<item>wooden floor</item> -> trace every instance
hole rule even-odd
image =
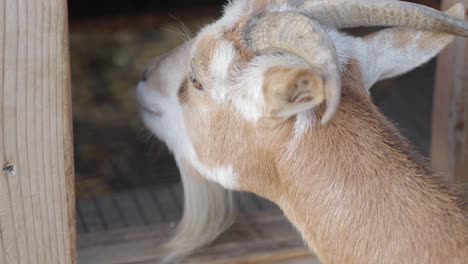
[[[80,235],[144,226],[151,226],[165,223],[174,224],[180,219],[182,212],[182,202],[183,198],[182,189],[179,184],[174,184],[145,188],[136,188],[121,192],[113,193],[92,198],[78,200],[76,206],[77,214],[77,231]],[[270,202],[249,193],[236,193],[235,197],[238,202],[239,208],[242,213],[250,213],[268,211],[277,207]]]
[[[307,250],[299,236],[286,220],[278,209],[271,209],[254,213],[242,214],[237,223],[217,240],[213,245],[201,251],[183,263],[198,264],[259,263],[287,263],[292,264],[319,263],[317,259]],[[79,263],[94,264],[104,263],[109,264],[141,264],[158,263],[161,256],[157,249],[160,244],[168,237],[174,226],[171,222],[146,226],[128,227],[123,229],[90,233],[80,235],[78,239],[78,257]]]
[[[88,264],[108,264],[157,263],[160,256],[158,246],[168,238],[180,217],[182,212],[182,190],[179,184],[170,185],[148,188],[139,188],[89,199],[82,199],[77,202],[77,222],[79,263]],[[290,225],[277,207],[273,204],[252,194],[246,193],[236,193],[235,197],[239,206],[240,214],[237,223],[212,246],[203,250],[183,263],[289,263],[293,264],[310,263],[318,263],[314,257],[310,256],[299,236]]]

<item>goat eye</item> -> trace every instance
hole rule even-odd
[[[189,78],[195,88],[199,90],[203,90],[203,87],[199,81],[197,81],[197,79],[190,75]]]

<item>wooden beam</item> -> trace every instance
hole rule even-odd
[[[468,128],[465,126],[468,125],[468,42],[465,38],[463,46],[464,50],[464,59],[460,66],[463,70],[462,74],[459,77],[459,79],[462,84],[462,89],[460,98],[461,108],[463,112],[464,118],[458,125],[457,129],[458,129],[463,140],[460,145],[460,151],[457,165],[455,169],[455,174],[457,182],[465,184],[468,183]],[[468,5],[468,1],[465,1],[465,5]],[[467,190],[468,190],[468,186],[464,185]]]
[[[468,109],[468,46],[465,38],[457,38],[455,42],[445,49],[439,56],[436,74],[433,111],[432,136],[431,156],[433,168],[438,172],[450,183],[468,183],[468,150],[468,131],[465,127],[467,118],[465,109]],[[442,10],[445,10],[459,2],[463,3],[467,8],[468,0],[442,0]]]
[[[66,264],[75,263],[74,179],[73,168],[69,56],[68,43],[67,2],[63,0],[40,1],[34,0],[0,0],[0,167],[0,245],[0,264],[33,263],[61,263]]]

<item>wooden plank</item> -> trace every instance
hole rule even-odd
[[[152,190],[153,197],[155,202],[161,207],[160,213],[164,216],[165,221],[170,221],[174,222],[179,220],[182,214],[182,210],[181,205],[177,205],[177,201],[171,193],[169,189],[164,187],[160,187]]]
[[[317,259],[305,248],[301,240],[295,239],[291,239],[289,240],[281,238],[283,239],[273,240],[246,241],[236,244],[215,246],[211,250],[203,251],[188,259],[185,263],[190,264],[200,264],[204,263],[211,264],[250,264],[261,263],[265,264],[270,263],[284,263],[290,260],[301,258],[309,258],[311,262]]]
[[[232,263],[289,263],[289,261],[310,261],[306,263],[317,263],[317,259],[311,255],[298,235],[278,210],[248,215],[219,238],[212,246],[202,250],[183,263],[225,264]],[[161,256],[157,249],[160,244],[167,239],[170,233],[170,224],[161,224],[144,227],[134,227],[123,230],[84,235],[79,238],[79,263],[94,264],[106,263],[110,264],[151,263],[157,263]],[[252,229],[260,230],[267,235],[261,237],[253,235]]]
[[[104,195],[95,199],[95,201],[101,212],[103,219],[104,217],[104,222],[106,230],[122,228],[126,226],[126,224],[124,220],[118,211],[114,203],[112,196],[110,194],[108,195]]]
[[[3,168],[2,175],[0,175],[0,239],[2,246],[0,260],[3,263],[13,263],[18,260],[18,254],[16,245],[16,241],[14,229],[14,221],[12,211],[10,191],[7,179],[13,173],[5,171],[7,164],[2,164]],[[0,73],[0,77],[2,92],[2,101],[3,101],[4,91],[6,72],[5,68],[7,63],[5,54],[5,47],[6,43],[2,40],[0,43],[2,49],[0,51],[2,55],[2,61]],[[6,34],[6,3],[2,2],[0,5],[0,36],[5,36]],[[6,121],[4,115],[9,112],[3,102],[0,109],[0,119],[2,126],[2,135],[0,138],[0,146],[5,146],[5,142],[3,128]],[[0,154],[0,159],[3,163],[5,159],[5,152],[3,148]],[[10,108],[12,107],[10,103]]]
[[[467,99],[468,84],[467,80],[468,76],[468,46],[465,38],[458,38],[441,53],[438,59],[435,84],[433,114],[431,155],[433,168],[442,174],[447,181],[451,183],[468,183],[468,171],[465,166],[468,156],[467,147],[463,145],[468,144],[465,139],[468,132],[465,128],[465,110],[468,106]],[[442,10],[445,10],[458,2],[468,6],[468,0],[442,0]]]
[[[0,263],[14,264],[19,263],[76,263],[73,179],[73,165],[71,132],[70,75],[68,49],[68,30],[66,0],[45,1],[25,0],[0,0],[0,127],[0,162],[3,169],[0,174]]]
[[[80,212],[84,215],[83,220],[85,225],[87,226],[88,232],[95,232],[102,231],[106,229],[105,226],[104,221],[98,211],[98,209],[95,205],[93,199],[83,199],[78,202],[77,206],[79,206]]]
[[[76,213],[77,212],[76,226],[78,233],[87,233],[101,231],[106,231],[141,225],[152,225],[160,223],[173,221],[180,218],[182,211],[183,190],[181,184],[175,184],[162,187],[142,188],[138,188],[116,193],[99,196],[95,198],[81,199],[77,203]],[[234,197],[238,202],[241,210],[246,213],[251,214],[257,211],[264,210],[278,210],[276,205],[251,193],[245,193],[237,192]]]
[[[466,127],[468,124],[468,43],[465,38],[464,47],[464,58],[462,67],[464,70],[459,77],[461,83],[463,83],[463,86],[460,99],[461,106],[463,113],[464,118],[458,126],[459,132],[463,134],[461,134],[462,145],[460,151],[457,165],[455,173],[457,182],[464,184],[466,190],[468,191],[468,186],[465,184],[468,183],[468,130]],[[464,3],[468,5],[467,1]],[[461,120],[463,117],[460,117]]]
[[[143,213],[145,217],[150,224],[154,224],[162,221],[162,217],[157,207],[154,203],[151,197],[151,195],[148,189],[137,189],[135,191],[137,198],[138,202],[142,205],[143,209]]]
[[[463,156],[463,160],[459,165],[457,168],[457,178],[460,182],[464,183],[468,183],[468,129],[465,128],[464,135],[464,145]],[[468,89],[463,90],[465,93],[463,97],[465,98],[465,105],[464,107],[465,111],[468,111]],[[465,116],[464,125],[468,125],[468,112],[465,112]],[[466,51],[468,54],[468,45],[466,45],[467,51]],[[465,189],[468,189],[468,188],[465,184]]]
[[[99,246],[106,246],[121,242],[125,243],[129,241],[141,240],[149,238],[159,240],[163,240],[168,239],[173,229],[173,223],[163,223],[149,226],[133,226],[125,229],[113,230],[105,232],[100,232],[85,234],[78,237],[78,249],[84,249]],[[267,228],[278,223],[286,223],[285,218],[279,210],[271,210],[273,211],[258,212],[247,215],[242,219],[238,220],[231,229],[231,233],[227,236],[231,242],[248,238],[252,239],[255,237],[245,237],[246,233],[242,230],[250,228],[251,223],[258,225],[264,223],[268,223],[270,224],[258,228]],[[278,236],[282,237],[285,233],[273,232],[268,236],[269,238]],[[296,236],[295,234],[286,232],[286,237]],[[241,233],[245,233],[241,236],[238,237],[232,233]],[[283,228],[289,229],[289,224],[285,224]],[[220,237],[220,241],[224,240]]]
[[[113,194],[113,199],[115,200],[118,207],[121,208],[122,213],[129,226],[133,226],[144,225],[144,221],[141,214],[138,209],[132,196],[129,192],[122,192],[114,195]]]

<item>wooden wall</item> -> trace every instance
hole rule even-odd
[[[463,38],[457,38],[455,42],[453,43],[441,53],[438,59],[434,97],[433,115],[431,156],[434,169],[443,175],[446,180],[451,183],[455,183],[464,184],[468,183],[468,129],[465,128],[468,123],[468,49],[467,40]],[[468,8],[468,0],[442,0],[442,10],[445,10],[458,2],[462,3]]]
[[[0,163],[2,170],[0,170],[0,264],[32,263],[63,264],[75,263],[75,240],[73,164],[69,59],[68,42],[68,24],[66,0],[0,0]]]

